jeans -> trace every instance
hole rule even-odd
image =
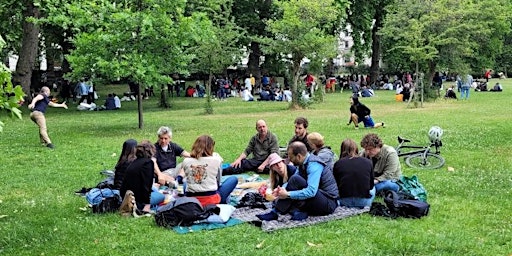
[[[463,86],[462,88],[461,86],[461,99],[467,99],[465,100],[469,99],[469,94],[470,88],[468,87]]]
[[[375,184],[376,193],[387,190],[391,190],[397,192],[398,192],[399,188],[398,184],[396,184],[396,182],[389,180],[385,180]]]
[[[154,210],[155,210],[157,206],[165,200],[165,195],[159,192],[157,188],[153,187],[152,190],[150,197],[150,201],[151,209]]]
[[[237,186],[238,180],[236,176],[230,176],[232,177],[229,177],[219,186],[218,191],[219,194],[221,198],[220,204],[229,204],[229,199],[228,201],[229,196],[236,186]]]
[[[345,206],[351,208],[363,208],[367,206],[370,207],[375,197],[376,191],[375,187],[373,187],[370,191],[371,198],[358,198],[354,197],[344,198],[340,198],[338,202],[340,206]]]
[[[337,200],[328,197],[318,190],[314,197],[303,200],[296,200],[288,198],[282,199],[277,200],[275,206],[275,210],[281,214],[292,213],[296,210],[306,212],[311,215],[318,216],[322,216],[327,215],[333,213],[337,206]],[[308,186],[307,181],[302,176],[298,175],[292,175],[289,179],[286,188],[289,191],[295,191],[300,190]]]

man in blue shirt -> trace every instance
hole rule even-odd
[[[295,174],[290,177],[287,183],[282,186],[274,189],[273,194],[277,199],[275,206],[269,213],[257,215],[258,219],[269,221],[278,219],[278,214],[292,214],[291,220],[304,220],[310,215],[316,215],[321,216],[331,214],[337,207],[337,199],[339,195],[336,182],[332,173],[326,165],[316,156],[308,153],[306,146],[301,142],[292,142],[288,148],[288,155],[290,160],[298,169]]]

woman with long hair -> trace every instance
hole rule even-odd
[[[375,196],[374,178],[372,161],[364,157],[360,157],[358,147],[355,141],[351,139],[346,139],[341,143],[340,154],[340,158],[334,165],[333,173],[338,187],[340,199],[339,203],[341,206],[362,208],[366,206],[371,206],[373,200]]]
[[[185,196],[196,197],[203,206],[210,204],[227,203],[227,199],[238,183],[238,179],[234,176],[229,177],[221,184],[222,171],[221,170],[222,160],[219,156],[214,154],[215,141],[209,135],[201,135],[195,140],[190,153],[191,158],[185,158],[182,163],[182,168],[178,174],[186,181],[186,185]],[[176,180],[180,180],[179,176]]]
[[[290,164],[286,164],[282,158],[276,153],[271,153],[268,158],[268,162],[270,171],[270,188],[273,190],[279,186],[283,186],[283,184],[287,183],[289,178],[296,172],[296,167]]]
[[[127,167],[129,166],[132,161],[136,159],[136,151],[137,141],[133,139],[129,139],[124,142],[122,147],[122,151],[115,167],[114,186],[115,189],[120,189],[122,184]]]
[[[124,197],[132,193],[126,193],[132,191],[136,202],[136,215],[144,215],[149,216],[150,214],[151,208],[156,208],[156,206],[164,201],[165,197],[163,194],[158,192],[156,188],[153,188],[155,164],[152,158],[154,157],[156,151],[155,147],[150,141],[145,140],[136,146],[136,151],[135,155],[136,157],[126,169],[120,192],[121,196]]]

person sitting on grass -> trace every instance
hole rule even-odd
[[[324,137],[320,134],[318,132],[314,132],[308,135],[307,136],[307,140],[310,145],[312,149],[310,152],[311,153],[317,156],[324,162],[327,166],[332,171],[334,164],[334,154],[329,146],[325,146],[324,143]]]
[[[444,99],[457,99],[456,92],[455,94],[454,87],[456,86],[450,86],[452,87],[447,88],[446,93],[444,97],[446,98]]]
[[[252,171],[261,173],[264,172],[269,173],[267,166],[269,162],[267,158],[270,154],[279,152],[278,140],[276,136],[269,131],[265,121],[260,119],[256,123],[256,127],[257,133],[250,140],[248,145],[243,153],[233,162],[228,167],[223,170],[223,175],[240,174],[240,173]],[[247,158],[251,153],[253,157],[249,159]]]
[[[397,152],[394,147],[388,145],[384,145],[382,141],[377,134],[369,133],[362,138],[361,145],[363,149],[360,153],[360,155],[371,160],[373,164],[374,180],[376,190],[376,194],[382,191],[391,190],[397,192],[399,187],[396,181],[400,179],[401,173],[401,166]]]
[[[337,206],[337,199],[339,196],[337,185],[332,172],[318,157],[307,152],[306,146],[301,142],[294,142],[288,146],[288,155],[291,161],[298,169],[295,174],[290,177],[285,185],[279,186],[273,190],[273,195],[277,200],[272,210],[265,214],[255,215],[261,220],[266,221],[277,220],[280,214],[292,214],[291,220],[301,221],[305,219],[310,215],[322,216],[330,214],[334,212]]]
[[[155,160],[157,164],[156,168],[156,174],[160,183],[162,184],[174,182],[174,179],[177,175],[181,167],[177,162],[177,156],[186,157],[190,157],[190,154],[177,144],[171,141],[172,139],[172,131],[169,127],[163,126],[157,130],[158,140],[155,144],[156,152],[155,156]]]
[[[333,174],[337,182],[340,197],[339,201],[339,205],[349,207],[355,207],[362,208],[371,205],[376,193],[374,182],[373,168],[372,163],[369,159],[359,156],[358,147],[355,141],[351,139],[345,139],[342,143],[340,149],[340,158],[334,165]]]
[[[287,183],[290,177],[296,172],[297,168],[290,164],[286,164],[282,158],[277,153],[273,153],[268,157],[269,161],[270,175],[269,181],[270,179],[270,187],[272,190]]]
[[[165,196],[157,190],[158,184],[153,184],[153,181],[155,164],[152,159],[155,155],[156,151],[155,146],[148,141],[142,141],[136,148],[136,158],[126,169],[120,191],[120,194],[123,198],[130,195],[127,191],[132,191],[136,202],[136,211],[134,211],[134,215],[141,216],[139,215],[147,216],[151,216],[151,210],[164,201]]]
[[[191,197],[196,197],[203,207],[210,204],[224,204],[229,203],[228,197],[237,185],[238,181],[237,177],[233,176],[228,177],[222,184],[220,183],[222,174],[221,172],[222,158],[214,154],[215,141],[209,135],[201,135],[194,142],[189,158],[184,159],[177,179],[179,183],[183,178],[186,182],[186,188],[185,195]]]
[[[365,128],[373,128],[384,127],[384,123],[382,122],[378,123],[374,123],[374,121],[370,115],[371,111],[368,107],[361,103],[360,102],[357,96],[358,95],[354,95],[350,97],[350,116],[349,121],[347,125],[354,123],[356,129],[360,128],[359,127],[358,123],[363,122]]]
[[[502,86],[498,81],[493,88],[488,91],[495,92],[502,92],[503,90]]]

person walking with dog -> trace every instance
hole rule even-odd
[[[60,103],[55,103],[51,101],[49,97],[50,95],[50,90],[47,86],[42,87],[40,92],[32,101],[27,107],[32,110],[30,116],[31,120],[38,125],[39,129],[40,142],[45,146],[51,149],[54,149],[54,144],[52,144],[47,132],[45,113],[48,106],[55,107],[59,107],[67,109],[66,102]]]

